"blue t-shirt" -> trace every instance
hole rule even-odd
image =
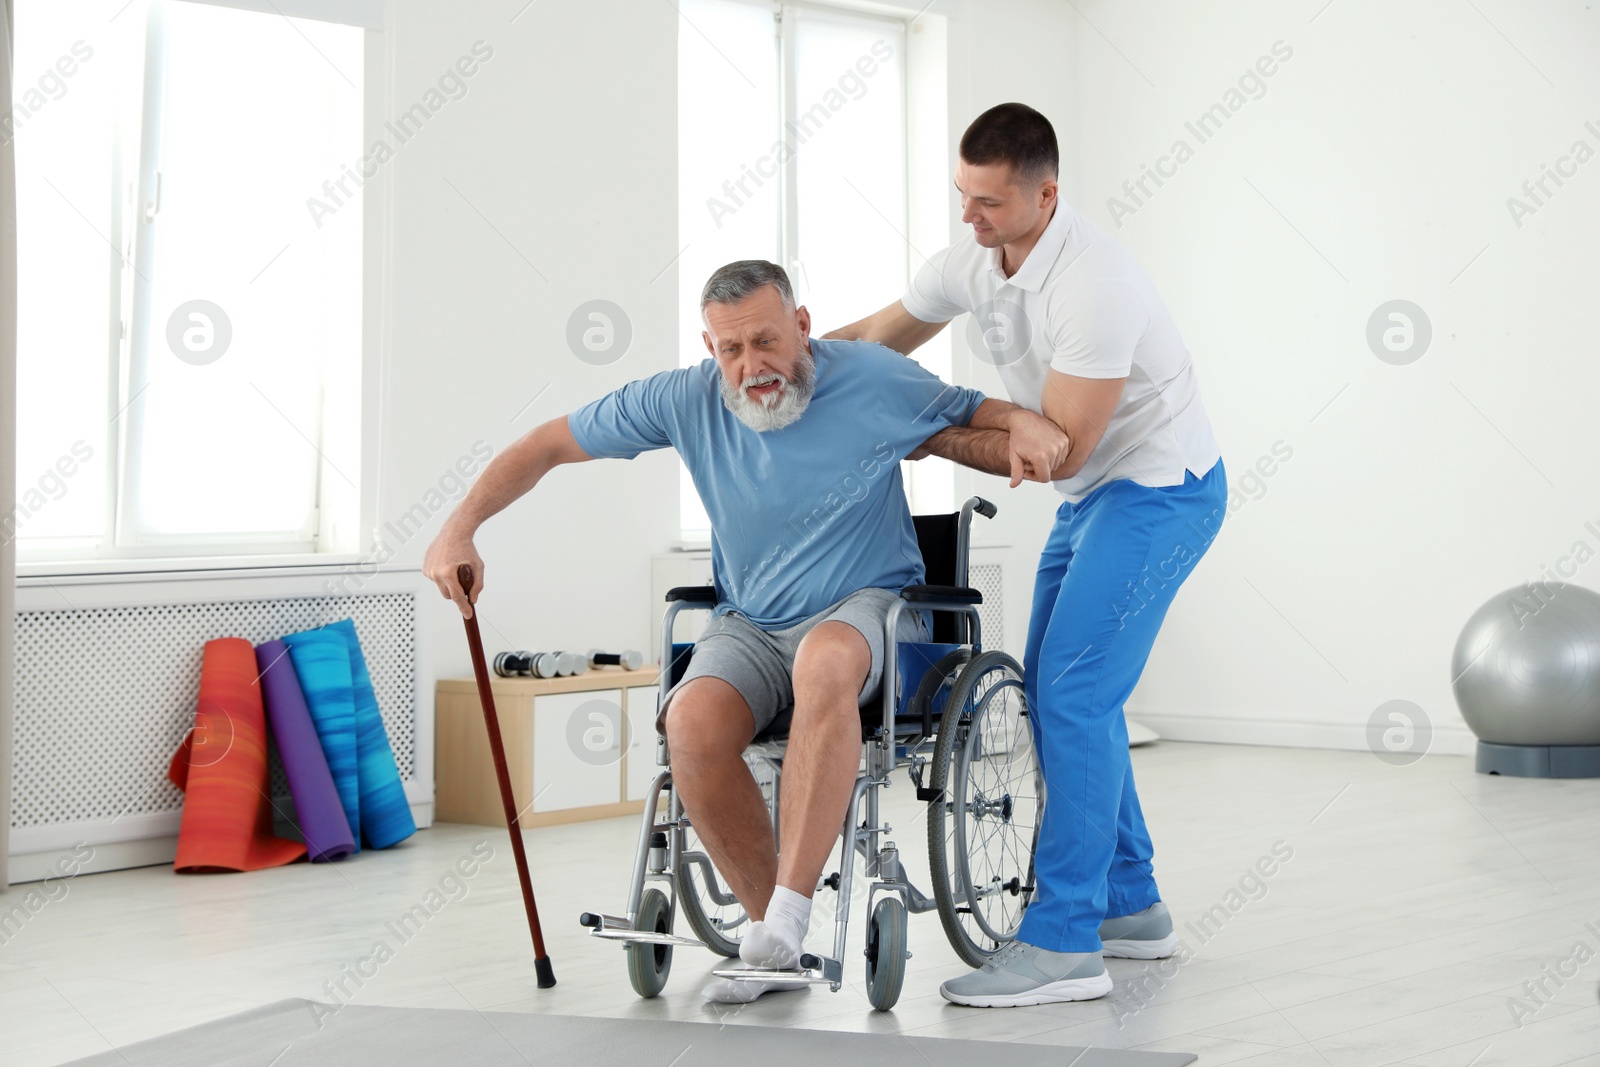
[[[897,589],[923,581],[923,568],[898,463],[938,430],[968,423],[984,398],[977,391],[948,385],[914,361],[875,343],[810,339],[816,374],[815,392],[803,416],[782,430],[758,432],[742,424],[723,402],[719,388],[721,372],[714,359],[630,383],[568,416],[570,430],[582,450],[593,458],[632,458],[644,451],[673,446],[684,460],[711,520],[717,614],[735,610],[765,630],[791,627],[862,588]]]

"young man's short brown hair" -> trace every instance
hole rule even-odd
[[[961,138],[959,149],[961,160],[980,167],[996,163],[1010,163],[1021,181],[1031,184],[1057,178],[1059,166],[1058,146],[1053,126],[1041,113],[1021,103],[1011,102],[998,105],[979,115],[969,126]]]

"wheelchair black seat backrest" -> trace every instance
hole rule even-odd
[[[921,585],[955,587],[965,584],[964,562],[961,558],[962,539],[960,535],[962,512],[913,516],[915,534],[924,564],[925,574]],[[964,644],[967,640],[967,618],[948,611],[929,612],[932,620],[930,642],[942,644]],[[688,642],[672,642],[666,683],[668,687],[677,685],[686,670],[694,646]],[[709,608],[716,597],[709,586],[675,588],[668,593],[668,601],[687,601]],[[985,505],[988,510],[979,509],[986,515],[994,513],[992,507]]]
[[[959,513],[913,516],[916,535],[926,572],[923,583],[930,585],[958,586],[965,584],[965,575],[959,573],[959,530],[961,517]],[[964,641],[962,619],[949,612],[934,612],[931,640],[937,643],[960,643]]]

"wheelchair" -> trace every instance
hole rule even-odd
[[[817,902],[826,889],[837,893],[832,953],[803,955],[800,971],[781,973],[840,990],[858,856],[866,881],[865,986],[872,1008],[884,1012],[895,1005],[904,981],[909,915],[937,909],[948,940],[961,958],[974,968],[1012,939],[1035,892],[1033,861],[1044,800],[1020,666],[1009,655],[981,648],[980,593],[967,585],[971,516],[994,517],[995,505],[974,496],[955,514],[913,517],[928,583],[904,588],[887,616],[881,707],[862,708],[863,757],[842,829],[837,869],[819,881]],[[579,920],[595,936],[623,943],[631,985],[642,998],[655,997],[665,987],[675,947],[702,947],[734,959],[748,916],[715,869],[675,791],[665,736],[656,737],[656,774],[647,792],[625,914],[584,913]],[[880,813],[878,791],[903,767],[925,806],[932,897],[912,884]],[[673,643],[674,623],[681,611],[714,608],[715,591],[706,586],[670,589],[663,623],[661,699],[682,676],[693,646]],[[785,735],[757,735],[743,755],[765,797],[777,836]],[[897,642],[899,617],[912,610],[931,612],[933,641]],[[771,977],[776,972],[718,970],[718,977]],[[694,937],[673,932],[680,913]]]

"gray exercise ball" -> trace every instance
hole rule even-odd
[[[1509,590],[1488,601],[1469,618],[1455,646],[1452,662],[1453,690],[1463,718],[1480,740],[1499,745],[1547,746],[1600,745],[1600,593],[1565,583],[1537,583]]]

